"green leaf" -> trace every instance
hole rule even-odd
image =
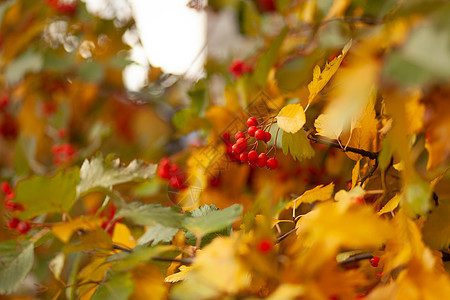
[[[273,41],[266,52],[262,54],[255,69],[254,73],[254,78],[255,82],[259,84],[263,89],[266,85],[267,76],[269,72],[272,67],[276,62],[278,58],[278,53],[281,46],[288,33],[288,28],[286,27],[281,30],[281,31],[277,37]]]
[[[293,158],[300,161],[306,158],[307,159],[314,157],[314,151],[308,139],[304,130],[300,130],[294,134],[283,132],[282,142],[283,146],[282,145],[283,152],[286,156],[289,152]]]
[[[34,259],[34,248],[32,243],[25,241],[20,244],[15,241],[7,241],[0,244],[0,294],[10,294],[14,292],[32,268]]]
[[[93,61],[87,61],[83,63],[82,63],[78,71],[78,75],[82,80],[89,81],[94,81],[96,82],[102,80],[104,75],[104,69],[102,65],[97,62]]]
[[[231,224],[222,230],[213,233],[209,233],[202,237],[201,243],[201,247],[203,247],[211,242],[215,237],[220,236],[228,236],[232,231]],[[210,214],[215,211],[220,211],[214,204],[209,205],[211,206],[205,205],[200,207],[195,210],[191,211],[191,216],[195,218],[206,216]],[[190,231],[185,234],[186,239],[186,243],[190,245],[196,245],[197,237]]]
[[[202,237],[209,233],[217,232],[231,225],[235,221],[237,220],[243,209],[241,205],[235,204],[223,210],[213,210],[206,214],[196,217],[191,217],[184,220],[183,225],[187,230],[191,231],[194,235],[198,237]]]
[[[196,116],[203,117],[209,104],[208,93],[205,87],[205,82],[206,81],[202,80],[196,83],[194,89],[191,90],[187,92],[187,93],[191,99],[191,107],[192,111]]]
[[[26,73],[31,72],[36,72],[40,71],[43,65],[43,58],[42,54],[38,52],[34,52],[33,50],[29,50],[23,54],[18,58],[12,62],[8,64],[5,71],[5,75],[6,79],[9,84],[15,84],[21,80]]]
[[[431,200],[432,191],[429,183],[425,181],[416,174],[410,179],[406,179],[408,180],[405,187],[405,196],[402,200],[402,205],[410,215],[414,217],[417,215],[425,215],[430,210],[431,206],[430,198]]]
[[[186,216],[180,213],[179,208],[173,207],[164,207],[159,203],[155,203],[143,204],[136,201],[128,204],[117,212],[116,218],[121,218],[123,217],[131,221],[136,224],[146,226],[153,226],[158,223],[162,225],[171,227],[176,228],[180,228],[181,225]]]
[[[94,300],[127,300],[133,291],[134,286],[131,273],[117,273],[112,276],[110,280],[104,284],[99,287],[94,294],[91,299]]]
[[[78,195],[81,195],[96,187],[100,187],[109,188],[117,184],[138,180],[144,180],[153,177],[156,170],[156,165],[152,164],[148,164],[142,161],[136,160],[131,161],[127,167],[120,163],[120,159],[113,159],[109,166],[107,161],[102,158],[104,157],[100,154],[90,160],[86,159],[83,163],[80,170],[80,182],[77,187],[77,191]]]
[[[150,243],[151,241],[151,246],[153,247],[160,243],[161,242],[170,242],[175,234],[177,233],[179,229],[177,228],[164,226],[160,224],[156,224],[156,225],[149,227],[143,235],[138,239],[137,244],[140,245],[146,245]]]
[[[254,36],[259,36],[261,29],[261,20],[259,15],[253,2],[249,1],[240,1],[239,4],[240,5],[238,10],[239,16],[239,21],[241,28],[242,32],[247,35]]]
[[[16,187],[16,196],[15,201],[26,205],[26,210],[18,215],[21,219],[26,219],[46,213],[68,213],[72,207],[76,200],[76,187],[79,180],[79,171],[78,167],[66,172],[61,171],[54,176],[49,178],[42,176],[35,176],[19,181]]]

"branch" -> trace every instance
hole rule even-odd
[[[360,254],[352,256],[351,256],[344,260],[339,263],[341,265],[349,264],[360,261],[373,258],[372,254],[368,253],[362,253],[364,254]]]
[[[291,234],[297,230],[297,228],[294,228],[284,234],[279,236],[275,241],[275,244],[277,244],[284,240],[286,238]]]
[[[379,19],[375,19],[366,17],[346,17],[342,18],[332,18],[324,21],[320,23],[320,27],[321,26],[330,22],[338,21],[342,21],[346,23],[354,23],[359,22],[364,23],[369,25],[373,25],[384,24],[385,22]]]
[[[152,257],[152,260],[159,261],[174,262],[178,262],[185,265],[189,265],[193,263],[194,261],[194,259],[192,258],[183,258],[179,259],[175,258],[171,258],[159,256],[154,256],[156,257]]]
[[[368,151],[361,149],[352,147],[348,147],[342,148],[340,144],[337,142],[333,140],[321,138],[314,133],[309,133],[307,136],[309,140],[313,141],[313,142],[321,144],[330,146],[331,147],[339,149],[344,152],[350,152],[355,153],[368,158],[371,159],[377,159],[379,154],[378,152],[374,152]]]

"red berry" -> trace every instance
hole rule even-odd
[[[65,128],[60,128],[58,131],[58,137],[59,139],[63,139],[67,136],[67,132]]]
[[[258,140],[264,140],[265,136],[265,132],[263,130],[259,129],[255,132],[254,137]]]
[[[20,221],[18,218],[14,217],[8,222],[8,226],[11,230],[12,229],[16,228]]]
[[[270,141],[271,140],[271,136],[272,137],[270,132],[266,132],[264,133],[265,135],[263,141],[266,142]]]
[[[248,162],[248,152],[244,152],[240,154],[240,161],[244,163],[247,162]]]
[[[278,166],[278,160],[275,158],[270,158],[268,159],[266,164],[269,169],[276,169]]]
[[[261,11],[266,12],[272,12],[276,11],[275,2],[275,0],[258,0],[257,2],[259,7]]]
[[[238,131],[235,135],[235,139],[236,141],[240,139],[241,138],[245,138],[245,133],[241,131]]]
[[[258,243],[257,248],[260,253],[264,254],[270,251],[273,247],[273,242],[268,238],[262,238]]]
[[[169,179],[169,183],[172,188],[177,189],[181,190],[186,188],[186,186],[184,182],[183,177],[179,175],[175,175],[177,176],[173,176]]]
[[[233,76],[236,79],[240,77],[245,73],[247,73],[251,71],[252,69],[248,64],[240,60],[236,60],[232,62],[229,67],[229,71]]]
[[[21,234],[25,234],[26,233],[30,230],[30,226],[28,222],[24,221],[20,221],[17,225],[17,229]]]
[[[19,203],[15,203],[17,202],[11,200],[7,200],[5,203],[6,210],[7,209],[13,211],[23,211],[24,209],[23,205]]]
[[[176,174],[179,170],[179,168],[177,164],[172,164],[171,166],[170,164],[169,170],[170,174]]]
[[[254,162],[258,159],[258,153],[254,150],[253,150],[249,152],[248,155],[248,160]]]
[[[169,179],[170,177],[170,162],[167,158],[162,158],[158,167],[157,173],[160,178],[165,179]]]
[[[245,138],[241,138],[237,140],[235,144],[240,148],[245,147],[247,147],[247,140]]]
[[[256,131],[258,130],[256,126],[252,126],[248,128],[247,132],[249,135],[250,136],[255,136]]]
[[[267,159],[264,157],[258,157],[257,162],[258,167],[263,168],[265,166],[266,166]]]
[[[1,191],[5,194],[7,195],[13,192],[13,190],[9,182],[2,182],[1,187]]]
[[[255,117],[249,117],[246,122],[247,126],[249,127],[253,126],[257,126],[258,124],[258,122]]]
[[[380,258],[378,257],[374,257],[370,259],[370,262],[373,267],[378,267],[378,265]]]
[[[216,187],[220,185],[221,183],[221,177],[219,176],[215,176],[210,178],[209,179],[209,185],[213,187]]]
[[[240,147],[236,144],[235,143],[232,147],[232,151],[237,154],[238,154],[244,151],[245,149],[241,147]]]
[[[9,101],[9,97],[8,94],[3,94],[0,99],[0,110],[4,110],[4,108],[8,105]]]
[[[260,153],[258,157],[259,158],[261,158],[267,160],[267,154],[265,153]]]

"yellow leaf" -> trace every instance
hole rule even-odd
[[[420,101],[422,97],[422,93],[419,88],[409,93],[409,98],[405,106],[406,114],[407,133],[411,135],[416,134],[422,129],[423,125],[423,121],[422,121],[425,111],[425,106]]]
[[[401,194],[396,194],[393,198],[388,201],[378,213],[378,215],[381,215],[385,213],[392,213],[398,206],[402,196]]]
[[[137,244],[130,231],[126,225],[122,223],[116,223],[114,227],[114,229],[112,237],[112,241],[113,243],[123,247],[130,248],[134,248]]]
[[[309,95],[308,100],[308,104],[306,108],[307,109],[317,95],[325,86],[338,69],[344,58],[351,46],[352,42],[350,40],[344,47],[341,54],[337,57],[325,65],[323,72],[321,72],[320,67],[316,65],[313,71],[313,79],[308,85]]]
[[[293,284],[285,283],[284,283],[277,287],[277,288],[270,296],[265,299],[268,300],[288,300],[292,299],[292,300],[296,299],[300,296],[305,294],[306,290],[305,286]]]
[[[97,257],[92,260],[88,265],[84,267],[78,275],[78,279],[80,283],[89,282],[102,281],[104,278],[106,273],[114,263],[112,262],[105,263],[106,257]],[[81,300],[86,300],[90,299],[95,292],[99,284],[93,283],[87,283],[79,286],[78,291]]]
[[[316,129],[318,135],[327,137],[331,139],[338,139],[343,129],[342,124],[336,127],[334,125],[330,114],[320,114],[316,119],[314,125]]]
[[[276,117],[277,121],[277,125],[286,132],[291,133],[295,133],[301,129],[305,123],[305,114],[303,108],[300,104],[289,104],[282,108]]]
[[[349,203],[360,202],[356,199],[360,198],[364,198],[365,192],[363,188],[359,186],[356,186],[356,187],[349,191],[341,190],[335,194],[335,200],[338,201],[346,203]]]
[[[360,165],[360,159],[358,159],[352,171],[352,184],[351,188],[353,189],[355,186],[357,182],[359,177]]]
[[[299,240],[306,245],[311,245],[317,243],[325,244],[327,249],[323,249],[322,255],[335,255],[340,247],[354,249],[375,248],[381,246],[391,235],[391,228],[387,222],[379,218],[373,211],[371,207],[364,205],[349,205],[344,202],[324,202],[318,204],[316,208],[299,219],[296,227]]]
[[[167,276],[164,280],[165,282],[169,282],[172,283],[177,282],[183,280],[186,276],[191,270],[191,267],[185,266],[183,265],[179,267],[180,271],[180,272]]]
[[[425,222],[422,230],[423,234],[424,241],[429,245],[435,249],[447,249],[450,245],[450,222],[449,218],[450,214],[450,200],[444,199],[440,201],[438,206],[434,208],[430,214]]]
[[[317,186],[314,188],[305,192],[300,196],[293,200],[287,204],[286,209],[293,208],[298,208],[298,206],[302,203],[312,203],[316,201],[322,201],[330,199],[332,195],[334,188],[334,183],[330,183],[329,185],[325,186],[321,185]]]
[[[337,0],[332,2],[333,3],[328,12],[326,16],[323,20],[327,20],[331,18],[343,17],[345,11],[351,2],[350,0]]]
[[[149,264],[142,264],[132,270],[132,275],[134,286],[134,290],[129,299],[132,300],[160,300],[167,299],[167,285],[164,284],[164,279],[160,272],[159,268],[155,265]]]
[[[212,299],[219,298],[220,295],[228,294],[232,295],[237,293],[241,290],[250,286],[251,279],[250,274],[238,258],[237,253],[242,245],[241,236],[238,232],[228,237],[218,237],[200,251],[197,256],[189,271],[182,282],[173,287],[171,295],[175,299]]]
[[[95,229],[100,228],[103,220],[97,217],[93,216],[81,216],[70,221],[54,225],[52,229],[53,234],[64,243],[68,243],[73,233],[81,229],[90,231]]]

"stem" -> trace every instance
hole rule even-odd
[[[340,262],[340,265],[343,265],[353,263],[359,261],[373,258],[372,254],[368,253],[362,253],[364,254],[360,254],[352,256]]]
[[[351,147],[342,148],[341,144],[333,140],[321,138],[314,133],[309,133],[307,136],[309,140],[313,141],[313,142],[329,146],[334,148],[341,149],[341,151],[346,152],[350,152],[355,153],[368,158],[371,159],[377,159],[379,153],[378,152],[374,152],[368,151],[362,149]]]
[[[297,230],[297,228],[294,228],[284,234],[280,236],[275,240],[275,244],[279,243],[289,236],[291,234]]]
[[[194,262],[193,258],[183,258],[179,259],[175,258],[169,258],[160,256],[156,256],[152,258],[152,260],[157,261],[174,262],[178,262],[185,265],[189,265],[193,263]]]
[[[374,165],[372,167],[368,173],[362,178],[360,182],[361,186],[363,185],[365,181],[373,175],[376,170],[378,166],[378,159],[375,159]]]
[[[128,248],[125,248],[115,244],[113,244],[113,249],[118,250],[119,250],[129,253],[133,253],[133,250]]]

